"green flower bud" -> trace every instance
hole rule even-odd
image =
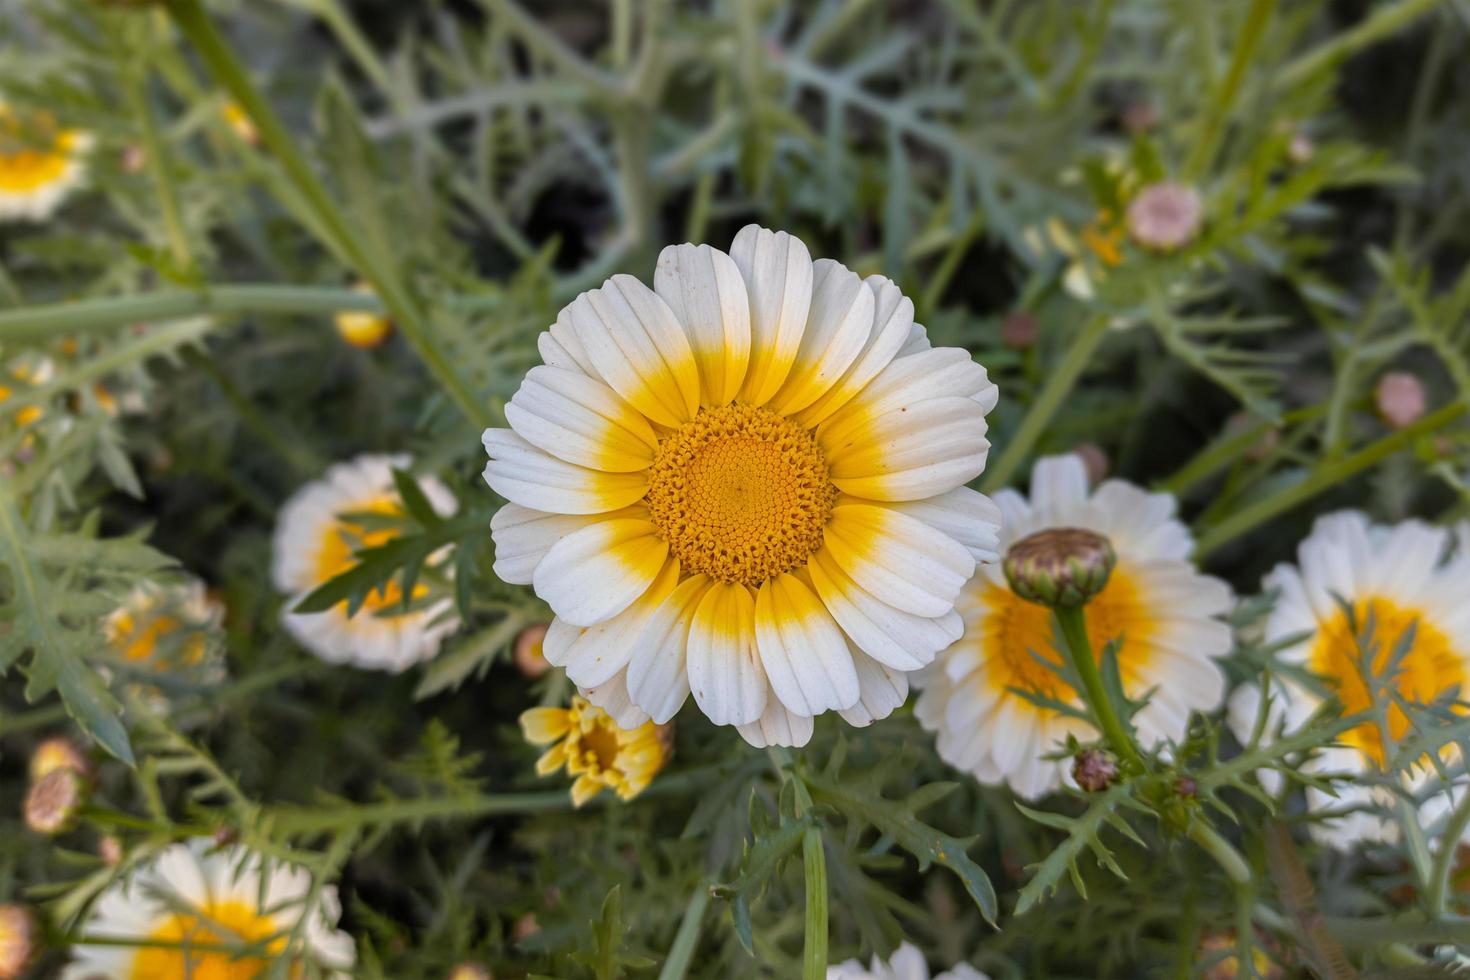
[[[1031,534],[1011,546],[1003,561],[1003,570],[1013,591],[1024,600],[1054,608],[1063,608],[1083,605],[1103,590],[1116,562],[1116,553],[1106,537],[1091,531],[1075,528],[1051,528]]]

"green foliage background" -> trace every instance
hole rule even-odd
[[[0,357],[53,356],[57,376],[2,406],[45,406],[36,425],[0,427],[0,668],[0,898],[46,899],[56,940],[111,873],[91,854],[100,828],[121,835],[134,862],[173,839],[221,829],[338,882],[365,977],[433,977],[470,958],[504,976],[797,977],[801,969],[807,882],[798,850],[813,831],[825,845],[833,961],[912,939],[944,965],[965,958],[998,977],[1192,976],[1199,936],[1253,919],[1279,957],[1322,976],[1408,975],[1470,943],[1470,919],[1401,890],[1411,865],[1398,847],[1333,855],[1262,830],[1268,810],[1246,773],[1258,763],[1296,768],[1282,753],[1225,763],[1238,749],[1208,723],[1184,753],[1255,872],[1245,902],[1212,862],[1124,791],[1021,812],[1010,797],[944,768],[908,711],[858,733],[827,717],[788,772],[689,709],[679,719],[675,762],[636,803],[572,810],[560,782],[537,780],[514,723],[523,707],[565,697],[562,680],[525,681],[507,661],[516,630],[550,615],[531,593],[495,581],[478,429],[496,422],[560,305],[614,271],[649,277],[659,248],[683,240],[724,245],[749,220],[792,231],[820,254],[899,281],[937,343],[967,346],[1002,388],[982,490],[1021,483],[1033,457],[1093,442],[1125,478],[1180,494],[1205,566],[1249,596],[1322,511],[1356,505],[1383,519],[1470,514],[1470,270],[1470,4],[1462,0],[936,0],[427,2],[284,0],[148,5],[0,1],[0,98],[94,133],[90,185],[45,225],[0,227]],[[395,677],[321,664],[288,639],[269,580],[269,538],[279,502],[331,462],[365,451],[403,451],[452,486],[463,515],[444,527],[410,525],[406,547],[373,559],[338,589],[360,593],[450,539],[457,545],[454,592],[466,624],[430,665]],[[166,709],[106,683],[99,621],[139,580],[179,566],[204,579],[226,602],[226,677],[169,684]],[[1076,231],[1117,203],[1119,168],[1199,186],[1207,203],[1204,235],[1171,257],[1130,249],[1084,301],[1062,287],[1070,257],[1027,234],[1056,220]],[[72,718],[107,752],[94,818],[52,848],[18,821],[28,749]],[[1371,412],[1372,385],[1389,366],[1414,370],[1429,391],[1430,414],[1394,432]],[[398,323],[398,339],[375,353],[346,347],[330,326],[333,310],[383,306]],[[94,384],[144,393],[146,412],[113,417],[97,402]],[[1263,605],[1244,607],[1235,678],[1269,661],[1248,641]],[[1019,310],[1035,316],[1040,337],[1024,350],[1001,343],[1002,321]],[[221,115],[232,99],[257,118],[261,144],[242,142]],[[1434,745],[1462,737],[1463,724],[1416,715]],[[1141,102],[1158,122],[1131,134],[1123,114]],[[1328,717],[1297,749],[1325,743],[1343,724]],[[1292,159],[1295,135],[1311,138],[1311,159]]]

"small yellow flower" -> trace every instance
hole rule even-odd
[[[1240,968],[1237,939],[1234,931],[1207,933],[1201,940],[1198,949],[1198,961],[1205,969],[1201,975],[1205,980],[1236,980],[1247,975]],[[1253,943],[1251,957],[1254,969],[1249,975],[1267,980],[1277,980],[1284,975],[1282,970],[1258,943]]]
[[[32,783],[41,780],[52,772],[61,769],[69,769],[77,772],[90,779],[94,773],[92,763],[80,749],[69,739],[60,736],[47,739],[38,745],[32,753],[29,763],[29,776]]]
[[[221,112],[224,120],[240,139],[252,145],[259,145],[259,133],[250,117],[239,104],[233,101],[225,102]]]
[[[573,805],[580,806],[604,788],[613,789],[622,800],[630,800],[640,793],[663,767],[671,754],[670,726],[646,722],[633,729],[619,728],[607,713],[580,696],[575,696],[568,708],[541,707],[527,710],[519,717],[524,736],[531,744],[552,746],[536,763],[538,775],[547,775],[565,767],[569,775],[576,777],[571,790]]]
[[[210,632],[218,628],[224,610],[207,596],[202,582],[192,581],[167,587],[146,583],[134,590],[123,604],[106,618],[103,624],[104,634],[114,654],[132,664],[147,665],[159,671],[173,665],[188,667],[200,664],[208,652]]]
[[[70,191],[81,182],[85,172],[84,158],[91,145],[91,136],[80,131],[60,128],[55,119],[44,113],[18,114],[0,102],[0,220],[20,220],[43,221],[51,215]]]
[[[393,323],[388,317],[374,312],[357,310],[339,311],[335,316],[334,321],[336,329],[343,339],[353,346],[363,349],[371,349],[380,346],[388,340],[393,330]],[[366,295],[373,295],[372,289],[365,283],[358,283],[354,288],[355,292]]]
[[[32,362],[15,365],[9,369],[10,383],[0,380],[0,404],[14,397],[20,398],[24,389],[42,386],[50,381],[54,373],[54,366],[49,359],[43,358]],[[24,428],[37,422],[45,413],[41,405],[31,404],[16,409],[11,416],[11,421],[16,428]]]

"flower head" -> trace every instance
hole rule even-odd
[[[1252,944],[1250,957],[1253,967],[1251,971],[1242,971],[1237,936],[1233,930],[1206,933],[1199,942],[1197,959],[1203,968],[1202,980],[1243,980],[1247,977],[1254,977],[1260,980],[1280,980],[1284,975],[1284,969],[1271,958],[1258,940]]]
[[[337,313],[334,318],[334,324],[340,336],[351,345],[363,349],[372,349],[385,344],[393,332],[393,322],[382,313],[360,310],[345,310]],[[353,291],[366,295],[373,295],[372,288],[365,283],[358,283]]]
[[[92,142],[90,136],[78,131],[61,128],[52,117],[43,113],[21,114],[0,102],[0,220],[45,221],[85,176],[85,158]]]
[[[456,965],[448,975],[447,980],[493,980],[492,974],[484,967],[477,963],[467,962]]]
[[[444,637],[458,628],[451,598],[429,601],[429,586],[417,582],[407,608],[397,579],[371,591],[355,615],[349,615],[346,600],[320,613],[295,612],[293,606],[315,589],[355,565],[357,551],[387,544],[402,533],[395,522],[404,516],[403,504],[393,479],[393,470],[410,466],[408,457],[366,455],[331,467],[322,479],[300,488],[281,508],[273,544],[273,576],[276,587],[290,597],[283,612],[283,622],[298,642],[326,661],[397,672],[435,655]],[[418,486],[439,515],[453,514],[456,501],[443,484],[431,478],[421,478]]]
[[[1085,466],[1075,455],[1040,460],[1032,472],[1030,500],[1011,490],[995,496],[1004,516],[1003,549],[1040,532],[1089,531],[1091,562],[1102,568],[1106,554],[1091,538],[1104,538],[1117,557],[1103,587],[1082,609],[1091,648],[1098,657],[1114,641],[1125,693],[1136,699],[1154,693],[1133,720],[1143,744],[1151,746],[1183,737],[1190,712],[1214,709],[1223,695],[1224,679],[1214,660],[1231,650],[1231,629],[1220,619],[1234,603],[1225,583],[1199,574],[1188,558],[1193,539],[1174,515],[1176,500],[1112,478],[1089,492]],[[966,588],[960,604],[966,632],[922,677],[916,716],[927,729],[938,733],[938,752],[948,763],[990,783],[1005,781],[1021,796],[1034,798],[1062,785],[1072,759],[1049,759],[1071,733],[1086,742],[1096,736],[1087,725],[1045,702],[1081,705],[1074,690],[1041,660],[1062,663],[1053,636],[1053,612],[1018,595],[999,568],[985,567]],[[1064,563],[1055,573],[1057,585],[1074,572]]]
[[[1116,553],[1106,536],[1082,528],[1058,527],[1038,531],[1013,544],[1006,553],[1002,565],[1007,582],[1016,595],[1030,602],[1054,608],[1081,606],[1103,590],[1117,560]]]
[[[1381,418],[1392,428],[1399,429],[1409,426],[1422,417],[1426,411],[1427,398],[1423,384],[1415,374],[1402,371],[1393,371],[1383,374],[1374,390],[1375,405]]]
[[[928,965],[922,953],[908,942],[903,942],[886,962],[875,955],[867,968],[855,959],[827,968],[827,980],[929,980],[930,976]],[[962,963],[939,975],[932,980],[988,980],[987,976],[967,964]]]
[[[1470,554],[1449,558],[1451,532],[1413,520],[1390,526],[1375,525],[1361,512],[1347,511],[1320,518],[1298,549],[1298,566],[1280,564],[1266,577],[1263,587],[1279,595],[1265,626],[1265,640],[1282,662],[1316,675],[1339,700],[1346,716],[1371,709],[1374,697],[1364,667],[1409,704],[1427,704],[1470,689],[1470,606],[1465,603],[1465,583],[1470,576]],[[1388,791],[1352,781],[1339,787],[1336,796],[1312,787],[1307,790],[1308,808],[1318,813],[1358,807],[1354,812],[1332,815],[1308,825],[1320,841],[1340,846],[1392,836],[1393,829],[1367,808]],[[1387,756],[1383,729],[1371,721],[1339,735],[1338,744],[1321,749],[1308,764],[1311,771],[1355,776],[1381,769]],[[1296,729],[1323,704],[1320,692],[1283,672],[1273,684],[1265,738]],[[1229,718],[1240,739],[1250,738],[1262,708],[1260,687],[1247,684],[1231,695]],[[1386,707],[1387,736],[1396,743],[1411,731],[1410,717],[1395,703]],[[1391,658],[1396,658],[1391,676],[1386,674]]]
[[[0,980],[18,980],[25,975],[38,954],[40,946],[39,927],[34,913],[25,906],[12,903],[0,904]]]
[[[960,633],[953,603],[978,561],[993,560],[997,515],[989,500],[963,486],[983,470],[988,448],[985,415],[996,402],[996,389],[964,350],[931,348],[907,298],[883,276],[862,278],[833,260],[811,261],[804,244],[791,236],[750,226],[738,233],[729,255],[708,246],[672,245],[660,255],[653,289],[622,275],[571,302],[538,343],[545,363],[532,369],[505,411],[511,428],[486,430],[486,482],[510,502],[493,519],[497,573],[509,583],[530,583],[556,614],[544,642],[545,657],[625,725],[669,720],[690,695],[715,723],[735,725],[751,744],[805,744],[817,715],[834,709],[859,726],[886,715],[907,697],[907,673],[923,666]]]
[[[581,697],[574,697],[568,708],[541,707],[527,710],[519,717],[525,739],[535,745],[551,745],[536,763],[538,775],[547,775],[565,767],[568,774],[575,777],[571,792],[574,805],[580,806],[605,788],[613,790],[622,800],[630,800],[643,790],[664,766],[671,754],[671,731],[669,726],[646,721],[632,728],[621,727],[607,712]]]
[[[1172,252],[1188,244],[1198,235],[1203,216],[1203,205],[1199,194],[1193,187],[1171,182],[1162,182],[1143,187],[1129,203],[1126,213],[1126,223],[1129,234],[1139,245],[1155,251]]]
[[[313,877],[305,870],[235,846],[216,850],[207,837],[164,848],[149,862],[108,888],[92,907],[82,928],[83,934],[125,941],[116,945],[90,944],[77,947],[76,959],[63,970],[62,980],[81,980],[98,976],[182,980],[189,977],[247,978],[265,975],[271,963],[284,961],[291,964],[281,975],[301,975],[303,962],[317,963],[323,975],[344,980],[356,960],[352,938],[335,928],[340,911],[335,888],[327,885],[313,896]]]
[[[120,606],[104,619],[103,631],[114,656],[126,663],[159,671],[197,667],[205,662],[223,617],[223,608],[208,596],[203,583],[197,580],[171,584],[146,582],[134,589]]]
[[[1110,754],[1099,749],[1085,749],[1077,754],[1074,759],[1071,773],[1073,780],[1080,789],[1089,792],[1099,792],[1106,789],[1116,781],[1119,772],[1117,764]]]
[[[29,778],[33,782],[40,780],[57,769],[72,769],[90,780],[94,774],[94,768],[91,760],[68,738],[59,736],[44,740],[33,750],[28,767]]]
[[[48,836],[56,836],[68,832],[75,827],[89,796],[89,783],[85,777],[74,769],[60,768],[49,773],[30,785],[23,802],[23,819],[31,831]]]

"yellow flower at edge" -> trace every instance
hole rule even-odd
[[[568,708],[540,707],[523,712],[519,720],[524,736],[531,744],[552,746],[536,763],[537,774],[545,776],[565,767],[569,775],[576,777],[571,789],[573,804],[579,807],[605,788],[613,790],[623,800],[631,800],[647,786],[667,762],[671,754],[670,727],[647,721],[633,729],[620,728],[607,713],[582,697],[576,695]]]
[[[376,312],[357,310],[345,310],[337,313],[334,318],[334,323],[338,333],[344,340],[353,346],[362,349],[371,349],[383,345],[393,333],[393,323],[389,318]],[[359,283],[354,287],[354,291],[364,295],[373,295],[371,288],[366,283]]]

